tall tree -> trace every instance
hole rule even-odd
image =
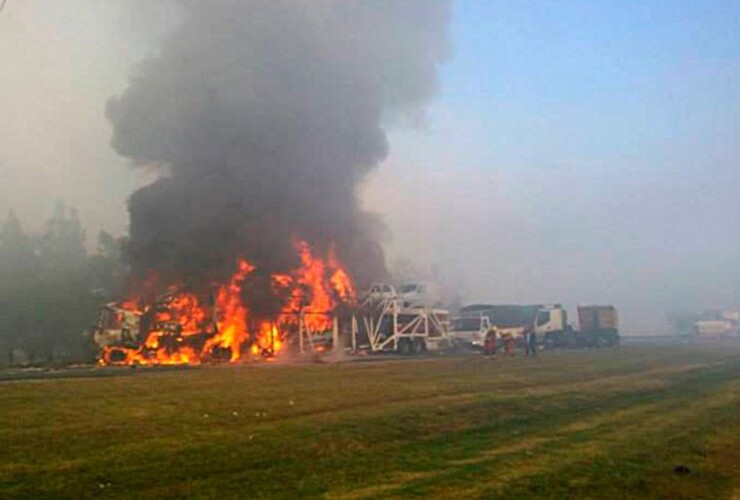
[[[51,360],[54,356],[79,357],[84,331],[94,313],[94,301],[91,294],[89,272],[87,266],[87,256],[84,244],[85,235],[76,210],[66,208],[63,203],[58,203],[52,215],[44,226],[44,231],[37,240],[38,278],[34,295],[36,299],[35,322],[36,328],[31,342],[35,356]]]
[[[35,286],[37,266],[37,259],[32,241],[24,232],[15,214],[11,211],[2,225],[0,232],[0,354],[3,362],[13,362],[13,350],[24,347],[27,336],[34,326],[34,300],[33,293]]]
[[[95,320],[98,307],[121,293],[128,270],[122,262],[122,241],[102,231],[98,238],[97,254],[88,255],[85,246],[85,233],[76,211],[58,203],[39,235],[27,235],[15,215],[12,211],[0,225],[0,364],[17,361],[13,359],[13,351],[23,349],[32,362],[43,362],[55,359],[84,359],[95,352],[92,343],[84,334]]]
[[[96,298],[102,301],[109,301],[120,296],[123,292],[123,287],[129,270],[125,265],[123,259],[123,248],[126,241],[122,238],[116,238],[105,231],[101,231],[98,236],[97,253],[89,257],[89,265],[91,276],[92,291]]]

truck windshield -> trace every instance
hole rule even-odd
[[[112,329],[121,328],[124,321],[124,315],[123,311],[105,308],[101,310],[99,319],[98,326],[105,329]]]
[[[549,322],[550,320],[550,316],[551,316],[549,311],[543,311],[538,314],[536,322],[537,326],[541,326]]]
[[[452,329],[455,331],[476,331],[480,329],[480,318],[455,318],[452,323]]]
[[[409,293],[417,291],[418,285],[404,285],[401,289],[401,293]]]

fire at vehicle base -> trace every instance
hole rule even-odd
[[[102,308],[97,325],[93,329],[93,340],[101,349],[100,364],[136,365],[195,364],[225,361],[235,362],[263,357],[272,357],[284,351],[315,352],[324,349],[327,345],[338,346],[339,328],[337,313],[351,305],[355,295],[353,282],[334,255],[330,246],[326,259],[316,256],[310,246],[298,239],[295,246],[301,265],[287,273],[270,275],[268,281],[254,272],[256,267],[242,259],[229,281],[197,293],[173,287],[166,293],[152,300],[135,299],[109,304]],[[264,285],[255,289],[255,283]]]

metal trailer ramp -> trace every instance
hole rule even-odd
[[[352,352],[366,350],[372,353],[395,352],[406,355],[420,354],[426,351],[438,351],[452,347],[448,322],[449,314],[447,310],[423,308],[403,308],[400,301],[395,299],[364,303],[352,319]]]

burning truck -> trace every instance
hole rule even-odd
[[[100,350],[99,363],[106,365],[139,365],[190,364],[225,361],[235,362],[252,357],[272,357],[288,349],[290,345],[306,336],[311,338],[336,328],[334,317],[338,309],[351,305],[355,298],[355,289],[351,278],[330,250],[326,258],[317,257],[307,242],[300,241],[295,244],[300,258],[300,266],[291,272],[270,275],[272,308],[257,310],[252,306],[254,297],[250,297],[250,282],[255,278],[257,267],[242,259],[228,282],[211,286],[207,292],[197,293],[174,287],[152,300],[136,298],[103,306],[91,336]]]
[[[123,255],[129,271],[126,300],[105,306],[93,334],[103,364],[156,364],[237,361],[260,355],[279,355],[306,340],[310,346],[329,332],[338,337],[337,314],[355,302],[355,289],[388,277],[381,244],[389,232],[378,216],[363,209],[358,192],[366,176],[389,156],[388,126],[417,123],[436,94],[438,68],[450,55],[447,30],[451,7],[447,0],[410,0],[402,2],[327,1],[301,0],[255,0],[235,2],[200,2],[181,0],[178,4],[180,22],[165,34],[155,50],[137,65],[127,85],[107,101],[106,114],[112,128],[111,146],[134,167],[146,170],[152,181],[139,187],[128,197],[129,228]]]

